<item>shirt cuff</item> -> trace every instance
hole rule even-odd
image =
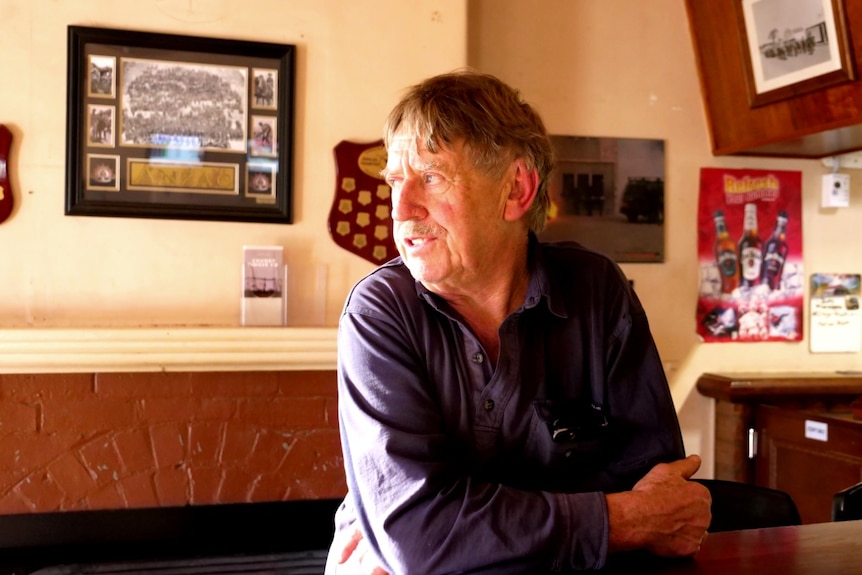
[[[562,528],[560,534],[561,539],[556,564],[563,570],[582,570],[599,569],[603,567],[607,559],[609,538],[609,524],[607,502],[604,494],[600,492],[571,494],[555,494],[562,516]]]

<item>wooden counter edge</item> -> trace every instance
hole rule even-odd
[[[696,388],[702,396],[733,402],[755,402],[777,396],[785,398],[797,396],[802,397],[815,395],[846,396],[855,396],[862,395],[862,373],[845,374],[834,372],[802,372],[796,373],[765,372],[761,373],[704,373],[697,379]]]

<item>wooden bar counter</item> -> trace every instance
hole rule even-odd
[[[700,551],[694,558],[675,560],[638,556],[610,558],[607,568],[598,573],[672,575],[798,575],[855,574],[862,573],[862,521],[822,523],[798,526],[723,532],[708,535]]]

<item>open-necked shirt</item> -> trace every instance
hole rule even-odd
[[[572,243],[540,244],[531,234],[528,261],[531,281],[524,301],[499,327],[500,350],[495,367],[478,339],[447,302],[416,281],[398,257],[359,281],[347,298],[338,331],[339,423],[349,492],[336,518],[339,531],[357,522],[374,551],[392,575],[452,573],[534,573],[594,569],[603,566],[608,552],[608,515],[605,493],[627,490],[655,464],[684,457],[683,444],[666,377],[641,304],[620,268],[610,258]]]

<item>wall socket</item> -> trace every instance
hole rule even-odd
[[[822,179],[822,192],[821,207],[849,207],[849,199],[850,177],[848,174],[836,173],[824,175]]]

